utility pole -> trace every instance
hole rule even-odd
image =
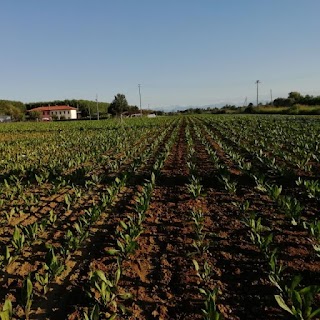
[[[258,107],[259,99],[259,88],[258,90],[259,86],[259,82],[260,84],[261,82],[262,81],[258,80],[255,82],[257,86],[257,105]]]
[[[96,101],[97,115],[97,120],[99,120],[99,115],[98,102],[98,94],[96,94]]]
[[[139,91],[140,105],[140,113],[142,117],[142,115],[141,100],[141,92],[140,87],[141,89],[141,84],[138,84]]]
[[[272,93],[272,89],[270,89],[271,103],[272,106],[273,104],[273,100]]]

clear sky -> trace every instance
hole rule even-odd
[[[0,17],[0,99],[19,100],[25,102],[80,98],[94,100],[97,93],[100,101],[111,102],[117,93],[125,94],[130,105],[139,105],[138,83],[141,83],[142,107],[167,107],[175,105],[207,105],[221,102],[242,104],[246,98],[255,103],[256,95],[255,81],[260,79],[259,96],[261,100],[269,100],[271,88],[274,97],[286,97],[289,91],[298,91],[304,94],[320,95],[320,0],[314,0],[50,0],[0,0]]]

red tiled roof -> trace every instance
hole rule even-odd
[[[46,106],[34,108],[29,110],[29,112],[34,111],[48,111],[65,110],[76,110],[78,109],[69,106],[65,106],[61,105],[62,106]]]

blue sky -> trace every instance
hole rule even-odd
[[[97,93],[99,100],[110,102],[117,93],[125,94],[129,103],[139,105],[138,83],[141,83],[142,106],[168,108],[174,105],[206,105],[218,103],[243,103],[246,98],[255,103],[256,95],[255,80],[260,79],[259,95],[261,100],[269,100],[271,88],[274,97],[286,97],[289,91],[298,91],[304,94],[320,95],[320,21],[318,17],[320,10],[320,1],[316,0],[151,0],[54,0],[49,1],[33,0],[0,1],[0,37],[1,41],[0,60],[0,99],[20,100],[24,102],[79,98],[94,100]]]

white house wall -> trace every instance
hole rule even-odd
[[[55,111],[50,111],[50,115],[52,119],[52,117],[56,117],[60,120],[61,117],[64,117],[66,119],[77,119],[77,111],[75,110],[53,110]]]

